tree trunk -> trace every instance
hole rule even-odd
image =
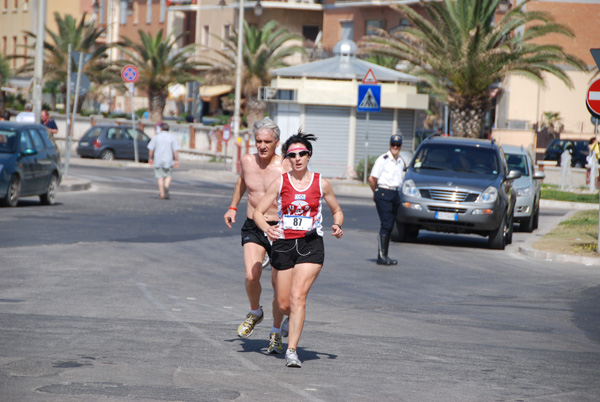
[[[248,110],[247,117],[247,124],[248,128],[252,130],[254,127],[254,123],[260,121],[265,118],[266,106],[265,102],[259,100],[255,98],[252,98],[248,100],[247,106]]]
[[[452,132],[454,136],[462,137],[479,138],[481,135],[483,127],[485,114],[487,110],[488,102],[482,99],[470,100],[463,99],[453,102],[449,102],[450,113],[452,128]]]
[[[151,121],[155,122],[160,121],[163,119],[164,110],[166,105],[166,101],[168,94],[168,89],[163,89],[161,90],[149,90],[148,98],[149,102],[149,113]]]

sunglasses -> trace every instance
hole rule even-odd
[[[297,153],[295,152],[290,152],[286,154],[286,158],[296,158],[297,155],[301,157],[303,157],[308,155],[311,153],[307,150],[305,150]]]
[[[391,146],[396,147],[400,147],[403,145],[400,143],[392,143]]]

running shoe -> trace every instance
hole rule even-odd
[[[238,330],[238,336],[242,338],[246,338],[252,335],[255,326],[263,320],[264,316],[264,312],[261,305],[260,310],[260,316],[250,313],[248,313],[245,320],[239,325]]]
[[[287,349],[285,357],[286,357],[286,366],[289,367],[296,367],[300,368],[301,366],[301,362],[298,357],[296,350],[297,349]]]
[[[281,326],[281,336],[284,337],[288,337],[289,331],[289,317],[286,316],[286,317]]]
[[[268,354],[275,353],[279,354],[283,353],[283,349],[281,341],[281,335],[275,332],[274,332],[270,334],[270,343],[268,349]]]

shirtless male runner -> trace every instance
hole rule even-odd
[[[236,222],[237,207],[244,193],[248,190],[247,217],[241,230],[245,269],[245,286],[250,305],[250,311],[238,328],[238,336],[244,338],[251,336],[255,326],[263,320],[264,314],[260,301],[262,289],[260,281],[265,253],[270,255],[271,245],[264,232],[257,227],[252,218],[255,208],[264,196],[267,189],[272,182],[290,169],[289,163],[275,153],[280,137],[280,129],[271,119],[267,118],[255,124],[254,133],[257,153],[244,155],[241,159],[241,173],[235,186],[230,206],[224,217],[225,223],[230,229],[232,224]],[[274,280],[272,276],[272,283],[275,295],[272,302],[273,314],[273,326],[270,332],[270,343],[267,353],[283,353],[283,348],[281,342],[281,327],[283,316],[277,305],[276,290]],[[266,221],[273,225],[278,224],[277,206],[274,202],[265,214]],[[286,337],[285,324],[283,331]]]

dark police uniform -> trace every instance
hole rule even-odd
[[[393,265],[398,262],[391,259],[387,256],[391,231],[395,222],[398,209],[400,205],[400,197],[399,192],[403,180],[405,163],[399,154],[396,160],[390,150],[377,159],[372,169],[370,176],[377,179],[377,186],[374,192],[374,199],[380,220],[379,245],[379,249],[377,263],[384,265]],[[390,144],[402,144],[402,137],[398,135],[393,135],[390,140]]]

